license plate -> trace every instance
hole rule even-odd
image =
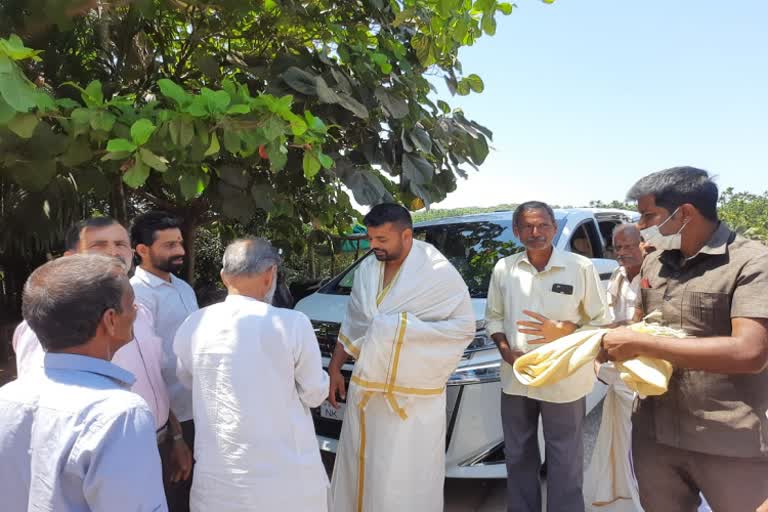
[[[339,403],[340,408],[337,409],[327,401],[320,405],[320,414],[322,418],[331,419],[339,421],[343,421],[344,414],[346,407],[346,403]]]

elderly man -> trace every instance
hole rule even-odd
[[[520,382],[513,372],[512,366],[517,358],[540,345],[571,333],[580,325],[588,324],[601,325],[609,322],[605,299],[597,272],[589,259],[573,253],[560,251],[552,245],[557,229],[553,210],[546,203],[531,201],[520,205],[513,214],[513,232],[525,247],[526,251],[501,259],[494,268],[489,287],[486,311],[487,329],[496,343],[503,359],[501,411],[508,477],[507,486],[507,506],[509,511],[540,512],[542,505],[539,469],[538,422],[541,415],[544,436],[548,483],[547,492],[547,510],[554,512],[567,511],[571,512],[584,511],[582,488],[583,474],[583,453],[582,426],[586,410],[583,389],[590,388],[595,377],[591,367],[585,366],[566,381],[539,388],[531,388]]]
[[[60,258],[44,265],[30,275],[23,292],[23,316],[45,349],[43,369],[0,388],[0,493],[4,510],[54,510],[62,512],[109,511],[167,511],[162,485],[160,460],[156,446],[154,420],[145,400],[128,390],[134,379],[131,374],[109,362],[115,352],[132,340],[136,312],[131,288],[123,266],[111,258],[93,255],[79,255]]]
[[[714,510],[755,510],[765,500],[768,478],[768,323],[768,249],[759,243],[748,241],[729,229],[717,216],[718,190],[706,171],[690,167],[678,167],[655,173],[639,180],[628,193],[628,199],[637,201],[643,238],[657,250],[645,259],[641,272],[641,303],[636,317],[658,311],[667,325],[684,330],[690,337],[683,339],[658,337],[621,328],[604,335],[603,345],[609,359],[619,361],[641,356],[666,359],[676,367],[666,394],[641,400],[633,416],[632,451],[642,504],[647,511],[696,511],[701,491]]]
[[[189,505],[193,511],[279,511],[326,512],[328,480],[321,460],[310,412],[324,401],[328,392],[328,375],[323,371],[319,347],[310,322],[303,313],[271,306],[277,282],[278,253],[267,240],[254,238],[235,241],[225,251],[221,275],[228,292],[226,300],[193,313],[182,325],[175,336],[174,349],[178,357],[178,375],[181,382],[192,389],[196,430],[196,466]]]
[[[631,466],[631,416],[635,393],[624,384],[614,366],[609,363],[597,366],[599,379],[609,385],[604,403],[601,423],[591,461],[585,477],[584,493],[587,510],[595,512],[631,512],[642,511]],[[628,324],[634,319],[636,302],[640,292],[640,271],[644,256],[640,232],[635,224],[620,224],[613,231],[613,244],[619,265],[610,280],[607,289],[607,302],[610,315],[614,324]]]
[[[362,511],[377,512],[400,511],[442,512],[445,467],[446,407],[445,385],[475,333],[475,319],[466,285],[457,270],[433,246],[413,239],[412,221],[408,211],[395,203],[374,206],[364,219],[374,256],[362,261],[356,273],[349,304],[329,370],[331,379],[330,402],[338,407],[338,398],[346,398],[346,410],[332,479],[331,508],[334,512]],[[348,396],[341,367],[350,355],[356,359]]]

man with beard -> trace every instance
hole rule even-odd
[[[134,340],[116,351],[110,360],[113,364],[131,373],[135,378],[130,390],[143,398],[153,413],[163,470],[164,482],[167,488],[173,481],[187,479],[192,469],[191,452],[181,437],[181,427],[169,408],[169,395],[161,373],[162,361],[162,342],[154,331],[154,321],[148,309],[137,303],[134,327]],[[110,217],[91,217],[77,223],[69,229],[65,237],[65,256],[77,254],[98,254],[111,257],[117,261],[127,275],[132,267],[133,251],[130,246],[129,236],[125,227]],[[18,378],[25,379],[42,370],[45,352],[37,335],[25,320],[17,328],[13,337],[13,345],[16,356]]]
[[[176,374],[176,357],[173,351],[173,340],[179,326],[190,314],[198,309],[196,297],[191,287],[184,281],[173,274],[183,267],[185,253],[179,220],[167,213],[160,211],[150,211],[135,218],[130,229],[131,242],[140,261],[131,280],[137,302],[147,308],[155,320],[156,333],[162,339],[163,351],[162,374],[168,389],[171,409],[181,423],[183,440],[194,452],[194,425],[192,419],[192,393],[180,383]],[[189,510],[189,493],[191,486],[191,476],[177,483],[174,488],[167,491],[170,511],[181,512]]]
[[[399,204],[383,204],[373,207],[364,219],[374,256],[364,259],[357,269],[346,316],[340,328],[339,341],[329,366],[331,380],[329,402],[338,408],[339,398],[347,400],[331,486],[330,509],[336,512],[366,511],[370,512],[407,511],[442,512],[445,469],[446,407],[445,385],[475,333],[475,318],[466,284],[451,263],[431,245],[414,239],[410,213]],[[356,359],[347,396],[341,368],[350,355]]]
[[[507,506],[509,511],[540,512],[542,505],[539,477],[540,459],[538,441],[538,421],[542,417],[547,465],[547,511],[584,512],[582,489],[583,473],[583,449],[582,426],[586,410],[584,391],[596,379],[591,365],[586,365],[564,381],[539,388],[528,387],[520,382],[514,374],[512,366],[517,358],[541,344],[553,341],[574,331],[578,326],[587,324],[602,325],[608,323],[609,317],[599,276],[590,260],[582,256],[554,248],[553,243],[557,228],[553,210],[545,203],[533,201],[521,204],[513,214],[513,232],[527,250],[499,260],[493,271],[488,292],[486,311],[487,330],[497,345],[504,361],[501,373],[502,390],[501,411],[508,476],[507,487]]]
[[[190,499],[191,511],[210,512],[278,511],[326,512],[328,480],[321,460],[310,411],[324,401],[328,393],[328,376],[323,370],[319,347],[310,321],[303,313],[273,306],[280,256],[268,241],[257,237],[232,242],[224,253],[221,277],[228,291],[226,300],[194,312],[177,331],[174,344],[180,381],[193,389],[197,461]]]

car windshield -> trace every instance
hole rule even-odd
[[[502,221],[490,220],[483,220],[419,226],[414,229],[414,237],[434,245],[457,269],[464,279],[473,298],[486,298],[492,270],[498,260],[524,249],[513,233],[511,219]],[[349,294],[354,280],[354,275],[360,260],[353,266],[328,284],[322,291],[324,293]],[[562,231],[564,217],[557,216],[558,229],[554,242],[556,246]]]

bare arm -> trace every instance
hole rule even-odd
[[[732,335],[728,337],[687,338],[683,339],[653,336],[622,328],[607,333],[603,339],[603,345],[610,360],[622,361],[639,356],[647,356],[666,360],[678,367],[727,374],[750,374],[762,372],[768,365],[768,319],[742,318],[732,318]]]
[[[330,379],[330,386],[328,400],[334,407],[339,408],[338,399],[346,400],[346,392],[344,379],[341,370],[344,364],[348,361],[350,356],[347,354],[341,342],[337,342],[330,362],[328,368],[328,372]]]

